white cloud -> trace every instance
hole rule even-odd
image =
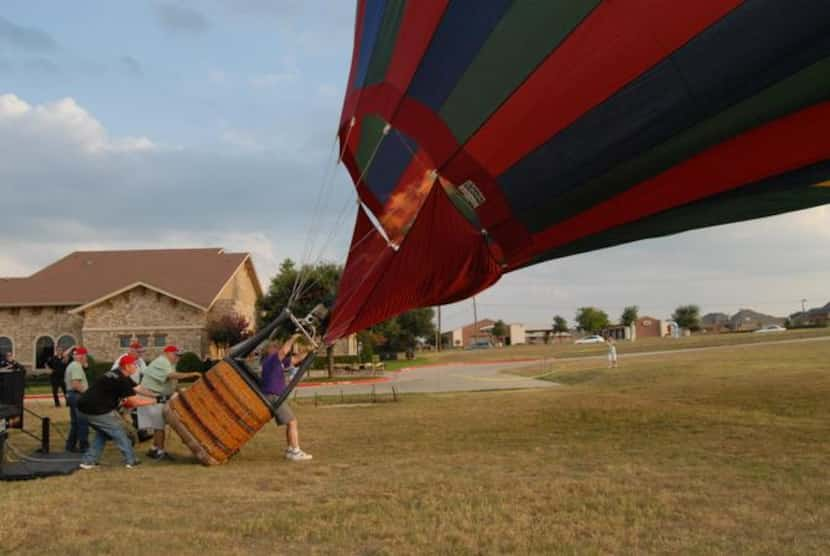
[[[261,152],[265,150],[265,146],[258,140],[252,132],[238,129],[227,129],[222,134],[222,140],[228,144],[236,148],[247,151],[257,152]]]
[[[254,75],[249,78],[249,83],[256,88],[264,88],[287,84],[295,82],[298,80],[299,74],[292,71],[286,71],[288,72],[274,73],[266,73]]]
[[[33,142],[58,143],[63,147],[73,147],[82,153],[91,154],[102,152],[130,152],[151,150],[157,147],[148,137],[127,137],[111,138],[101,124],[71,98],[66,98],[53,102],[33,106],[13,94],[2,94],[0,98],[0,126],[7,128],[1,131],[12,131],[9,147],[13,143],[18,145],[18,149]]]

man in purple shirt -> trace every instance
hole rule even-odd
[[[285,378],[285,371],[290,367],[298,365],[305,359],[307,353],[290,354],[300,334],[296,334],[283,343],[271,342],[268,346],[267,353],[262,365],[262,391],[271,403],[275,403],[286,387]],[[304,461],[311,460],[312,456],[301,450],[299,446],[297,421],[288,403],[284,402],[276,411],[275,420],[278,426],[287,425],[286,436],[287,447],[285,451],[285,458],[292,461]]]

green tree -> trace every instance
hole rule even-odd
[[[558,334],[568,332],[568,325],[566,319],[560,315],[556,315],[553,319],[553,332]]]
[[[555,315],[553,320],[552,330],[561,343],[562,334],[567,333],[569,331],[567,322],[565,318],[559,315]]]
[[[312,265],[303,265],[299,270],[291,259],[286,259],[281,263],[278,273],[272,278],[268,291],[256,304],[259,311],[258,323],[260,327],[276,318],[286,307],[293,291],[299,273],[304,283],[302,290],[292,303],[291,310],[299,318],[303,317],[319,303],[330,305],[336,295],[339,281],[343,266],[332,263],[323,262]],[[286,322],[278,330],[279,335],[286,337],[294,331],[290,322]],[[329,377],[333,375],[333,346],[328,346],[327,351]]]
[[[509,329],[506,323],[502,320],[497,320],[494,324],[491,332],[492,336],[496,338],[503,344],[506,337],[510,335]]]
[[[582,307],[578,309],[575,319],[580,329],[592,333],[596,333],[608,326],[609,322],[608,315],[603,311],[593,307]]]
[[[637,320],[639,308],[636,304],[631,306],[626,306],[623,311],[620,320],[621,324],[625,326],[629,326]]]
[[[676,308],[671,318],[682,328],[686,328],[693,331],[696,331],[700,329],[700,311],[699,306],[692,304],[687,305],[683,305]]]
[[[432,340],[435,334],[434,313],[433,308],[422,308],[409,311],[373,326],[367,331],[372,335],[372,339],[375,350],[387,352],[412,352],[416,345],[416,338],[422,338],[428,341]]]

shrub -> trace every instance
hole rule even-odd
[[[203,372],[205,371],[203,362],[199,356],[192,352],[186,352],[181,355],[176,367],[176,370],[180,372]]]

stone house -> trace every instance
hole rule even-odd
[[[30,368],[40,368],[55,346],[85,345],[96,360],[113,361],[132,341],[137,340],[147,347],[147,357],[155,357],[164,346],[173,344],[202,356],[216,351],[207,338],[206,323],[234,311],[255,323],[256,300],[263,294],[251,257],[245,253],[226,253],[222,248],[192,249],[75,252],[26,278],[0,278],[0,351],[14,351],[18,361]]]
[[[739,332],[752,331],[756,330],[768,325],[779,325],[783,326],[786,322],[786,318],[777,317],[760,313],[749,309],[741,309],[730,317],[728,326],[733,331]]]

